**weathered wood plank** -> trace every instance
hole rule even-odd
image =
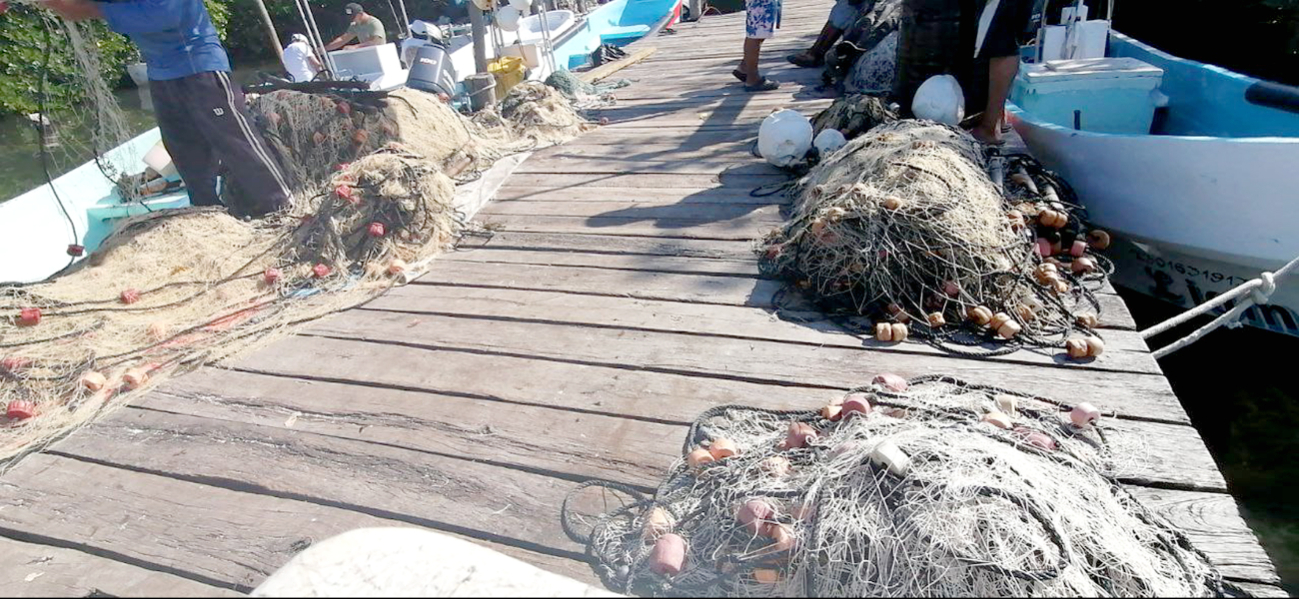
[[[1141,502],[1162,515],[1194,540],[1197,546],[1209,553],[1210,560],[1228,577],[1255,582],[1273,584],[1281,582],[1269,558],[1239,513],[1235,500],[1226,493],[1197,493],[1147,488],[1128,488]]]
[[[620,218],[632,220],[688,220],[719,221],[747,217],[766,217],[773,227],[784,223],[779,206],[747,204],[716,204],[703,202],[687,203],[662,203],[634,201],[583,202],[533,202],[493,203],[479,213],[483,215],[504,216],[550,216],[596,218]]]
[[[722,222],[691,219],[661,219],[651,222],[615,217],[597,217],[585,218],[577,217],[485,215],[481,219],[490,229],[500,231],[554,233],[574,233],[591,232],[609,235],[623,235],[653,237],[677,237],[693,239],[745,240],[752,239],[754,230],[773,229],[777,226],[767,218],[749,216]]]
[[[155,571],[76,550],[41,544],[23,542],[0,537],[0,588],[6,596],[17,597],[155,596],[160,597],[239,597],[244,595],[233,590],[204,584],[163,572]]]
[[[599,156],[593,155],[572,156],[554,155],[545,160],[527,161],[515,172],[524,173],[657,173],[680,174],[715,174],[734,169],[746,167],[767,175],[781,175],[782,171],[753,156],[702,158],[688,160],[668,159],[635,159],[612,155]]]
[[[516,173],[512,175],[508,185],[501,188],[503,193],[517,193],[521,190],[528,191],[556,191],[592,189],[604,190],[611,187],[623,189],[627,193],[637,193],[641,190],[684,190],[683,196],[696,191],[719,189],[737,192],[748,193],[761,186],[776,184],[789,181],[788,175],[754,175],[729,171],[718,174],[683,174],[679,175],[646,173],[610,173],[595,175],[583,175],[567,173]],[[769,196],[774,201],[778,196]]]
[[[535,257],[519,258],[534,268],[515,268],[490,262],[506,261],[489,253],[461,261],[494,246],[491,241],[481,248],[459,253],[420,279],[416,284],[445,284],[555,291],[584,294],[612,294],[631,298],[761,307],[775,307],[774,298],[785,286],[784,281],[748,282],[741,280],[720,280],[707,276],[707,272],[746,275],[756,273],[755,263],[728,252],[735,246],[697,246],[699,240],[683,239],[675,245],[658,238],[630,238],[643,244],[622,246],[622,255],[593,248],[577,250],[592,253],[585,266],[545,265],[564,261],[545,252]],[[1098,293],[1104,325],[1109,328],[1131,330],[1135,326],[1120,297],[1108,291]],[[726,259],[722,264],[700,265],[691,260],[649,261],[644,256],[673,256]],[[582,237],[576,235],[547,235],[540,238],[550,240]],[[716,244],[735,244],[744,240],[710,242]],[[690,277],[672,277],[666,273],[690,274]],[[479,267],[462,263],[470,261],[483,263]],[[555,249],[566,249],[556,243]],[[725,270],[734,265],[736,270]]]
[[[691,206],[695,205],[736,207],[749,206],[751,210],[760,207],[769,206],[779,208],[791,201],[782,195],[755,196],[747,189],[718,186],[696,189],[671,188],[653,189],[635,189],[589,186],[560,189],[540,187],[504,187],[497,191],[495,201],[485,209],[499,212],[526,209],[522,204],[562,204],[616,202],[646,206]]]
[[[485,293],[482,289],[418,285],[401,288],[371,302],[363,309],[488,319],[578,324],[582,325],[784,342],[808,345],[945,356],[944,352],[925,343],[888,344],[852,335],[796,297],[777,313],[748,307],[713,305],[604,296],[582,296],[582,310],[572,310],[573,295],[561,293],[506,289]],[[1158,374],[1160,370],[1137,332],[1116,330],[1103,332],[1107,347],[1105,355],[1096,362],[1077,362],[1065,359],[1062,348],[1030,348],[989,360],[1077,369],[1101,368],[1109,370]],[[681,261],[707,268],[722,261],[639,256],[641,261]],[[489,259],[494,252],[476,252],[472,256]],[[870,320],[860,319],[857,326],[870,329]]]
[[[490,237],[466,239],[459,246],[459,250],[472,252],[478,249],[502,249],[580,252],[598,254],[605,253],[726,259],[734,261],[748,261],[754,258],[754,243],[750,240],[706,240],[665,238],[661,239],[590,234],[581,235],[516,232],[495,232]]]
[[[355,528],[379,526],[405,526],[409,524],[346,509],[224,488],[126,470],[45,454],[31,455],[0,480],[0,530],[54,538],[92,551],[116,555],[118,560],[134,560],[202,582],[247,592],[308,544]],[[580,576],[587,570],[580,562],[483,542],[491,548],[568,576]],[[238,462],[240,456],[227,454],[227,460]]]

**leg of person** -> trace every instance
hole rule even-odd
[[[1032,0],[1000,0],[977,55],[989,60],[989,80],[987,105],[982,117],[971,132],[974,137],[985,143],[1002,144],[1002,124],[1004,120],[1004,108],[1012,85],[1019,68],[1019,52],[1018,39],[1028,26],[1033,6]]]
[[[232,212],[241,215],[259,216],[280,209],[288,203],[290,193],[287,181],[269,149],[253,125],[248,115],[241,90],[229,81],[228,72],[206,72],[191,76],[189,103],[204,136],[228,171],[235,187],[244,192],[242,198],[227,194]]]
[[[744,55],[740,70],[745,76],[745,86],[747,91],[768,91],[778,88],[779,84],[762,77],[759,72],[759,59],[761,46],[764,41],[773,36],[779,21],[780,4],[778,0],[749,0],[746,4],[746,38],[744,44]]]
[[[828,20],[811,48],[803,52],[786,57],[790,62],[800,67],[811,68],[823,66],[825,55],[849,27],[851,27],[858,14],[858,9],[846,0],[838,0],[830,13]]]
[[[221,205],[217,192],[216,177],[219,161],[194,119],[198,116],[188,107],[187,100],[189,96],[187,79],[151,82],[149,92],[154,103],[154,110],[164,145],[187,189],[192,206],[212,206]]]

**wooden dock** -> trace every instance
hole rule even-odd
[[[885,347],[863,342],[820,320],[802,325],[776,319],[769,310],[781,283],[759,277],[751,241],[781,223],[779,197],[753,198],[749,190],[784,178],[747,153],[761,119],[778,106],[815,112],[829,103],[813,89],[820,72],[785,65],[784,54],[807,45],[824,22],[829,3],[786,0],[784,27],[766,49],[764,64],[785,86],[780,92],[748,96],[728,74],[739,60],[744,15],[714,16],[644,42],[659,48],[649,59],[617,74],[637,81],[618,93],[619,105],[603,112],[614,122],[564,146],[541,151],[521,165],[478,218],[496,232],[440,259],[430,274],[359,309],[337,315],[238,361],[183,377],[20,464],[0,480],[0,587],[5,595],[219,595],[246,592],[309,544],[360,526],[417,526],[459,535],[576,579],[594,581],[580,548],[559,529],[559,504],[574,484],[592,477],[652,488],[678,453],[687,422],[708,407],[730,402],[777,408],[808,408],[885,370],[908,376],[942,373],[1115,410],[1114,434],[1142,441],[1146,453],[1124,482],[1138,497],[1184,529],[1230,580],[1260,594],[1281,595],[1274,567],[1241,517],[1216,466],[1115,294],[1104,294],[1107,354],[1094,365],[1067,365],[1048,353],[1026,351],[990,360],[956,359],[917,342]]]

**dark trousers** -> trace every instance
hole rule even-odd
[[[223,166],[238,193],[223,193],[229,208],[233,214],[258,216],[280,209],[287,204],[290,194],[286,178],[260,134],[254,127],[247,111],[242,91],[230,81],[228,72],[204,72],[179,79],[150,82],[150,89],[163,142],[188,190],[192,203],[198,207],[223,204],[217,193],[217,174]]]

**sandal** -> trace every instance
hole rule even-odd
[[[747,75],[742,71],[738,69],[732,70],[732,75],[741,82],[743,83],[747,82]]]
[[[824,59],[813,58],[808,52],[801,52],[796,54],[788,55],[787,60],[791,63],[799,67],[806,68],[815,68],[824,66]]]
[[[763,77],[758,84],[751,86],[746,84],[744,87],[746,91],[751,93],[758,92],[773,91],[779,88],[780,86],[779,82],[773,81]]]

